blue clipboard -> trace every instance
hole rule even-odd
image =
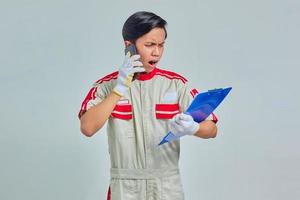
[[[220,88],[221,89],[208,90],[207,92],[201,93],[197,95],[184,113],[191,115],[193,117],[194,121],[199,123],[207,118],[220,104],[228,94],[231,91],[232,87],[229,87],[224,89]],[[158,145],[161,145],[165,143],[179,139],[180,138],[176,136],[171,132],[169,132],[162,140]]]

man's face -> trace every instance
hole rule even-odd
[[[135,44],[137,49],[138,54],[142,57],[140,59],[143,64],[144,69],[145,67],[146,72],[149,72],[153,70],[157,65],[162,55],[164,50],[165,36],[165,32],[163,28],[154,28],[149,32],[136,40]]]

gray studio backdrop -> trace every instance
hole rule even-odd
[[[189,79],[190,83],[201,91],[218,87],[233,86],[232,92],[215,113],[219,116],[219,134],[216,139],[206,140],[189,137],[182,139],[182,150],[180,164],[186,200],[280,200],[284,199],[295,200],[300,198],[300,184],[299,117],[300,98],[298,86],[299,67],[300,3],[295,0],[232,0],[164,1],[160,0],[144,1],[57,0],[39,1],[35,0],[21,1],[12,0],[0,3],[0,89],[1,93],[0,140],[0,200],[100,200],[105,198],[109,180],[109,162],[107,140],[105,128],[89,139],[79,132],[79,121],[77,116],[82,100],[94,81],[116,69],[123,62],[123,48],[121,29],[126,18],[135,11],[144,10],[153,11],[168,21],[168,36],[164,57],[160,64],[161,68],[172,70],[182,74]]]

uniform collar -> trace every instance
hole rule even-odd
[[[149,80],[152,79],[158,70],[156,67],[150,72],[148,73],[140,73],[138,78],[137,79],[141,81]]]

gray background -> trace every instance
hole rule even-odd
[[[106,131],[103,129],[90,139],[80,133],[77,115],[81,102],[93,82],[99,78],[117,69],[123,60],[123,44],[121,34],[121,28],[127,17],[135,11],[144,10],[153,11],[168,21],[168,37],[164,56],[160,66],[181,73],[189,79],[191,84],[201,90],[219,87],[233,86],[233,91],[215,113],[219,116],[219,136],[209,141],[190,137],[182,139],[182,150],[180,164],[186,199],[191,200],[205,199],[210,200],[251,200],[255,199],[262,200],[300,199],[300,162],[298,121],[300,102],[298,73],[300,64],[299,52],[300,18],[300,2],[295,0],[232,0],[164,1],[160,0],[144,1],[105,1],[87,0],[17,1],[13,0],[1,3],[0,11],[0,69],[1,112],[0,123],[0,200],[90,200],[105,199],[109,180],[109,162]]]

